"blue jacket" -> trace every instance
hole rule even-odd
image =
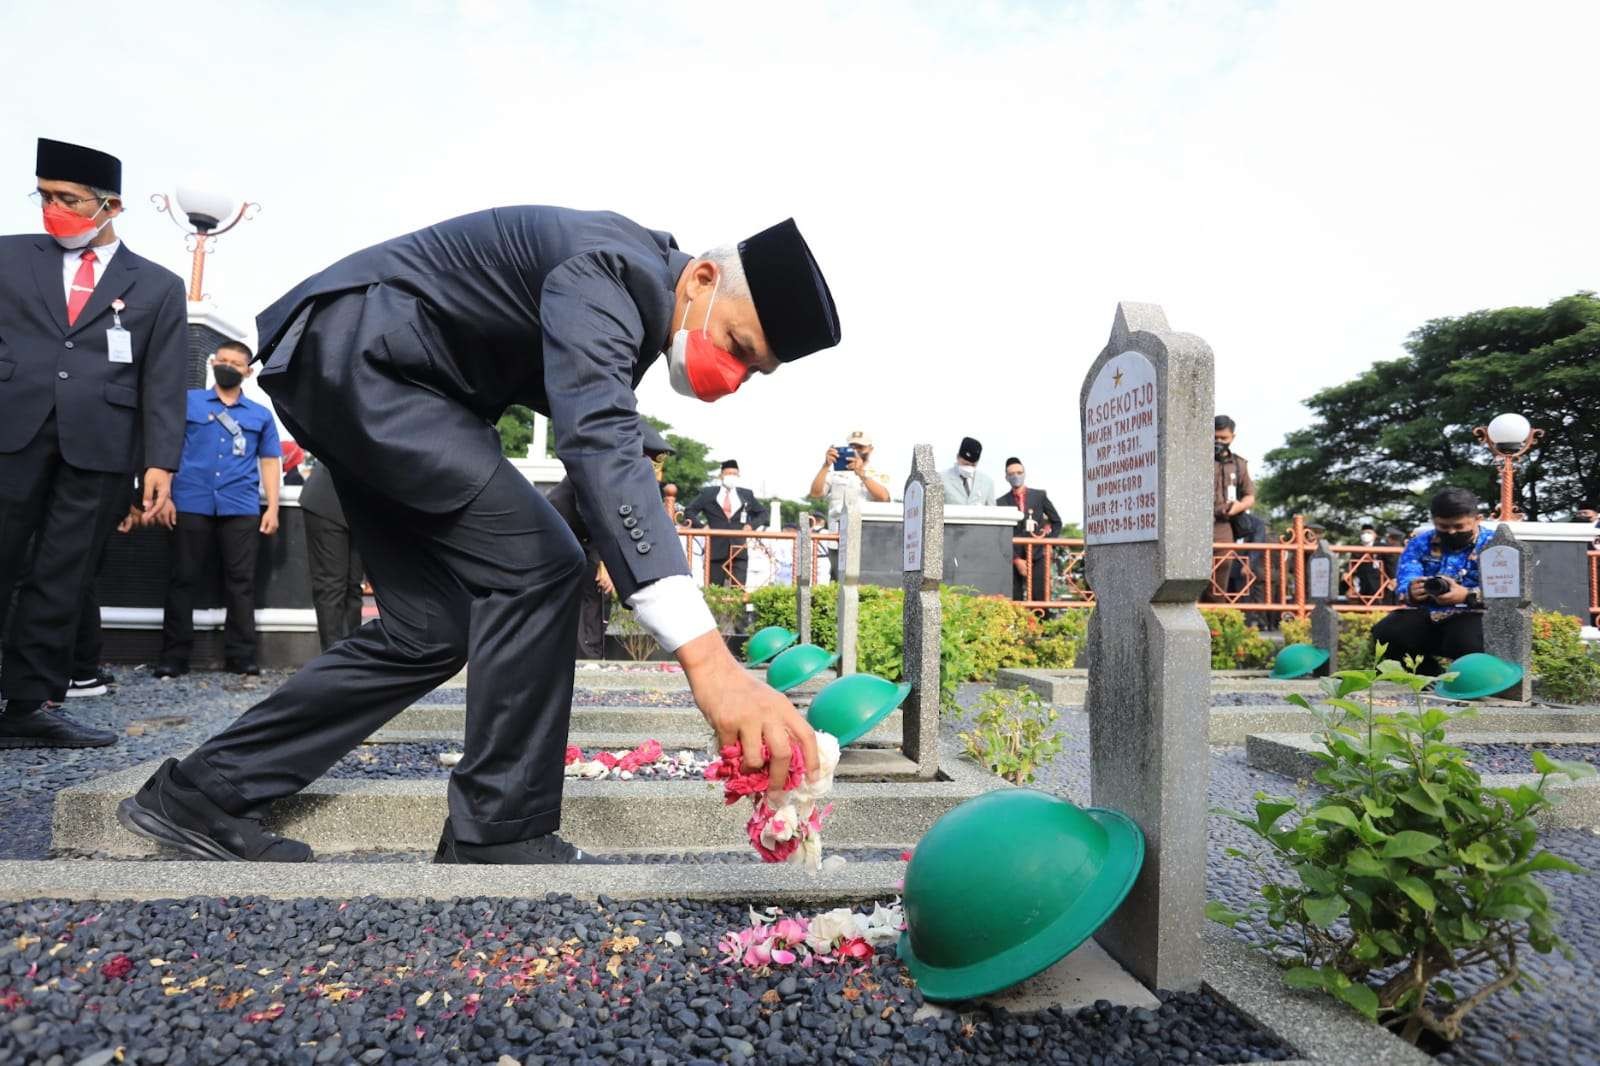
[[[1405,546],[1397,568],[1396,587],[1400,596],[1404,598],[1412,582],[1426,577],[1447,576],[1468,589],[1480,589],[1479,554],[1492,538],[1492,531],[1480,526],[1476,541],[1471,547],[1450,552],[1441,545],[1436,545],[1437,533],[1430,528],[1412,537]],[[1467,605],[1444,606],[1431,603],[1414,604],[1436,613],[1465,610]]]
[[[261,514],[259,458],[281,458],[281,447],[274,417],[268,408],[241,395],[235,404],[225,406],[214,389],[190,389],[187,394],[186,431],[181,463],[172,484],[173,502],[180,512],[208,515],[229,516]],[[239,425],[243,439],[242,451],[236,448],[232,434],[218,418],[224,410]]]

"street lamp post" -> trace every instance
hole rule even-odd
[[[150,198],[160,212],[168,214],[187,238],[187,245],[193,254],[188,300],[195,303],[203,300],[203,275],[205,255],[214,248],[215,238],[235,227],[239,222],[253,218],[260,208],[258,203],[245,201],[233,213],[233,201],[228,198],[180,186],[176,194],[177,208],[185,214],[193,230],[186,229],[177,219],[172,203],[165,194],[156,193]],[[225,225],[219,224],[231,214],[233,218]]]
[[[1520,414],[1506,413],[1498,416],[1485,427],[1478,427],[1473,431],[1476,439],[1487,446],[1500,463],[1501,501],[1492,517],[1502,521],[1523,521],[1526,516],[1516,507],[1514,499],[1514,473],[1515,461],[1527,453],[1544,435],[1544,431],[1532,428],[1528,420]]]

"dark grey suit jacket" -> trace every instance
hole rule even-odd
[[[731,518],[724,513],[720,501],[722,488],[719,484],[703,488],[685,510],[683,517],[687,523],[722,530],[740,530],[746,523],[759,530],[767,524],[770,514],[769,508],[757,499],[753,491],[742,487],[736,489],[741,504]],[[710,538],[711,555],[715,559],[727,558],[730,554],[732,538]]]
[[[187,350],[186,296],[177,275],[137,255],[125,243],[117,250],[76,322],[68,326],[63,278],[63,250],[47,235],[0,236],[0,453],[18,452],[32,440],[54,408],[64,460],[81,469],[112,473],[151,468],[177,470],[184,442]],[[131,335],[132,363],[114,363],[108,357],[106,330],[113,325],[112,300],[122,299],[121,322]]]
[[[633,390],[669,340],[675,283],[689,260],[667,233],[648,230],[614,213],[519,205],[458,217],[355,253],[300,284],[259,316],[264,386],[290,366],[301,332],[314,329],[320,299],[338,293],[361,292],[364,310],[354,334],[338,339],[352,358],[366,358],[388,369],[393,394],[362,397],[363,441],[376,441],[379,454],[367,456],[366,482],[422,511],[444,513],[466,505],[501,462],[497,437],[489,427],[509,404],[520,403],[552,416],[557,450],[577,491],[578,508],[624,601],[645,582],[688,571],[644,452]],[[426,448],[399,438],[404,408],[417,388],[449,400],[427,426]],[[313,440],[333,441],[341,426],[306,426]],[[324,353],[331,338],[318,337]]]

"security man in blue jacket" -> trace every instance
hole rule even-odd
[[[257,318],[263,385],[293,438],[322,459],[334,482],[377,597],[380,618],[330,649],[180,763],[170,760],[119,810],[125,827],[196,856],[224,859],[305,861],[311,849],[264,831],[257,819],[265,804],[301,789],[405,707],[471,663],[464,756],[452,775],[436,862],[555,863],[593,861],[557,835],[573,680],[575,628],[584,553],[554,508],[501,454],[495,421],[514,402],[548,414],[584,520],[621,599],[683,667],[696,701],[723,744],[741,742],[747,765],[758,768],[766,745],[773,781],[785,780],[794,743],[816,767],[815,736],[791,703],[747,673],[729,653],[688,571],[644,451],[633,389],[663,351],[674,390],[710,402],[731,394],[750,377],[839,342],[834,298],[792,219],[695,259],[679,251],[672,237],[611,213],[523,206],[462,216],[353,254],[302,283]]]

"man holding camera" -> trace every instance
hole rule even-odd
[[[824,460],[809,489],[808,496],[812,498],[825,498],[827,502],[826,531],[837,532],[846,495],[854,495],[878,502],[888,502],[891,498],[886,474],[870,466],[875,446],[867,431],[858,429],[849,433],[845,445],[828,447]],[[837,547],[829,547],[826,552],[831,574],[838,574]]]
[[[1402,662],[1411,656],[1423,657],[1417,672],[1433,677],[1443,672],[1437,658],[1453,659],[1484,650],[1479,554],[1493,535],[1479,523],[1477,497],[1466,489],[1448,488],[1434,496],[1429,507],[1434,527],[1416,534],[1407,543],[1397,568],[1397,596],[1402,606],[1373,627],[1373,641],[1387,646],[1386,657]]]

